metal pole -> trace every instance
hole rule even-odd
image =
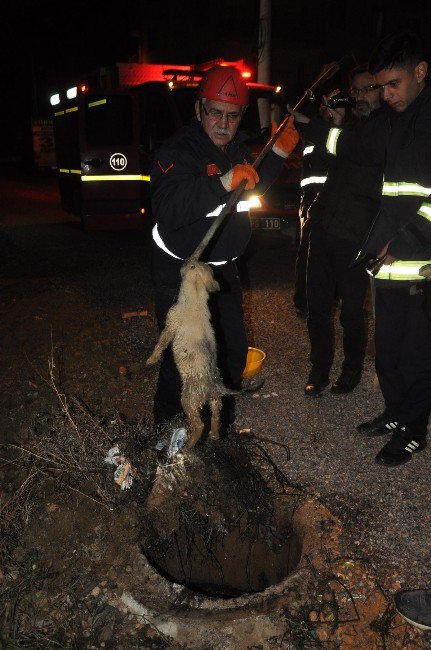
[[[260,0],[259,31],[258,70],[258,74],[257,79],[258,83],[266,84],[270,84],[270,67],[271,29],[271,0]]]
[[[271,74],[270,75],[271,57],[271,0],[260,0],[259,29],[258,54],[257,79],[258,83],[266,84],[270,84]],[[269,128],[271,126],[270,121],[270,106],[268,98],[259,98],[257,102],[261,129]]]

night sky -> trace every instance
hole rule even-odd
[[[85,79],[86,73],[100,66],[106,66],[118,61],[138,60],[139,43],[148,61],[184,64],[204,61],[222,56],[229,59],[244,58],[256,68],[259,34],[259,0],[176,1],[168,0],[118,0],[114,3],[99,0],[51,1],[9,1],[2,6],[3,34],[1,38],[4,90],[1,105],[3,121],[10,125],[2,139],[2,160],[11,153],[19,154],[27,147],[31,114],[50,115],[49,96],[54,92]],[[426,37],[431,31],[431,8],[425,9],[415,0],[405,3],[400,0],[364,0],[360,3],[350,0],[302,1],[272,0],[271,82],[283,84],[292,103],[299,98],[325,62],[350,54],[348,65],[365,60],[381,36],[404,27],[411,27]]]

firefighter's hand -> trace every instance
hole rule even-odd
[[[294,119],[292,115],[288,120],[287,124],[273,145],[273,152],[286,159],[295,148],[299,140],[299,135],[294,125]],[[271,136],[274,135],[277,129],[277,125],[274,121],[272,124]]]
[[[328,105],[328,101],[340,93],[340,89],[336,89],[327,96],[323,95],[323,101],[321,107],[319,108],[319,112],[322,117],[325,121],[331,121],[337,126],[341,125],[344,120],[346,112],[344,108],[330,108]]]
[[[236,164],[229,172],[220,177],[220,179],[226,191],[230,192],[237,188],[243,181],[247,181],[244,189],[249,190],[254,188],[259,181],[259,177],[257,171],[248,163]]]
[[[431,264],[424,264],[419,270],[419,275],[425,276],[426,280],[431,281]]]

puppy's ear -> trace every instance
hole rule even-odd
[[[220,290],[220,286],[218,282],[214,279],[212,279],[210,286],[208,289],[209,292],[214,293],[212,292],[217,292]]]
[[[219,284],[214,278],[211,270],[206,270],[206,272],[202,274],[202,275],[206,289],[209,293],[212,293],[217,292],[221,289]]]

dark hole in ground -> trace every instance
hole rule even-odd
[[[300,491],[291,485],[266,448],[252,436],[231,436],[215,441],[207,438],[192,450],[184,448],[173,457],[155,457],[154,446],[165,435],[163,431],[151,431],[140,435],[138,447],[131,451],[138,468],[147,468],[147,480],[137,479],[134,497],[138,506],[140,521],[140,546],[151,565],[163,576],[173,582],[185,585],[198,593],[213,597],[230,598],[247,593],[259,592],[282,581],[298,564],[301,555],[302,539],[295,529],[294,514]]]
[[[183,584],[197,593],[212,597],[225,598],[232,598],[248,593],[258,592],[280,582],[294,570],[300,560],[302,543],[300,537],[292,526],[293,503],[289,503],[289,496],[284,494],[281,500],[286,503],[274,505],[273,515],[269,521],[250,527],[249,513],[245,512],[238,522],[230,530],[213,532],[209,538],[194,534],[186,522],[182,522],[165,541],[160,540],[160,544],[150,550],[143,548],[145,555],[154,568],[165,578],[173,582]]]

